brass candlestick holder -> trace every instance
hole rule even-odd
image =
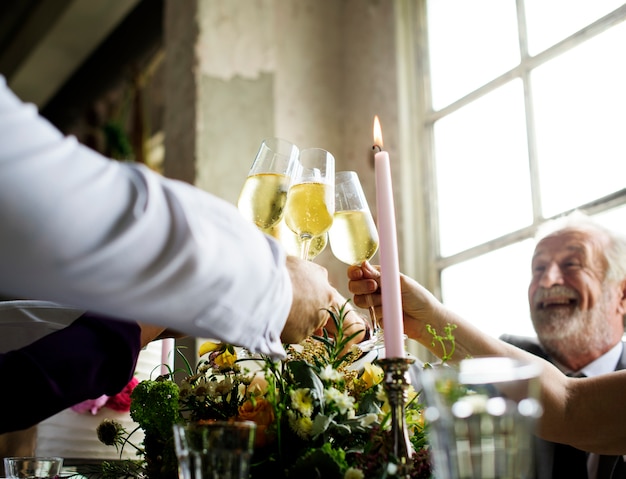
[[[409,477],[410,467],[410,459],[413,453],[413,449],[409,440],[409,436],[405,418],[405,407],[408,397],[409,375],[408,371],[409,367],[414,361],[413,359],[401,358],[385,358],[378,361],[384,372],[383,386],[389,400],[391,411],[392,441],[392,451],[397,461],[398,470],[397,477]]]

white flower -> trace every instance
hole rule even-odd
[[[378,415],[374,413],[367,413],[359,418],[361,426],[365,427],[369,427],[371,424],[375,423],[378,419]]]
[[[343,375],[329,364],[328,363],[320,373],[319,377],[323,380],[334,382],[336,382],[342,379]]]
[[[334,403],[337,408],[342,414],[346,414],[348,410],[352,409],[355,402],[354,398],[345,393],[344,393],[333,387],[324,390],[324,395],[326,402],[330,403]]]
[[[376,398],[378,401],[385,402],[387,401],[387,395],[383,388],[381,387],[377,387],[376,394]]]

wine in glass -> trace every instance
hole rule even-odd
[[[290,230],[294,232],[300,239],[302,243],[301,258],[308,259],[310,246],[313,238],[325,234],[331,227],[333,220],[335,198],[334,191],[335,169],[335,161],[333,155],[327,151],[319,148],[308,148],[300,152],[298,165],[288,192],[285,210],[285,221]]]
[[[259,229],[266,230],[276,226],[283,216],[288,191],[292,176],[298,163],[299,150],[293,143],[277,138],[270,138],[263,141],[252,165],[240,194],[237,206],[241,213],[247,218],[254,222]]]
[[[340,171],[335,174],[335,210],[333,224],[329,231],[329,238],[331,250],[334,256],[341,261],[349,265],[359,265],[371,259],[378,250],[379,242],[378,233],[363,190],[356,171]],[[368,295],[370,302],[369,309],[372,331],[372,347],[382,344],[382,336],[371,300]]]

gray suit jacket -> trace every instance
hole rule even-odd
[[[551,442],[536,438],[535,445],[535,466],[536,472],[535,479],[565,479],[553,475],[553,464],[555,444]],[[499,338],[546,360],[552,362],[550,357],[543,349],[536,338],[510,335],[503,335]],[[598,471],[597,479],[619,479],[626,478],[624,474],[607,472],[603,472],[603,466]],[[624,347],[621,358],[619,360],[615,370],[626,369],[626,347]],[[608,467],[610,471],[616,464],[618,460],[622,462],[622,456],[610,456],[614,459]]]

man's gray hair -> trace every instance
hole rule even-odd
[[[614,281],[618,282],[626,279],[626,236],[608,228],[581,211],[575,210],[570,214],[547,221],[538,228],[536,236],[537,241],[555,232],[566,229],[571,229],[606,235],[609,241],[607,248],[603,251],[608,264],[605,280]]]

